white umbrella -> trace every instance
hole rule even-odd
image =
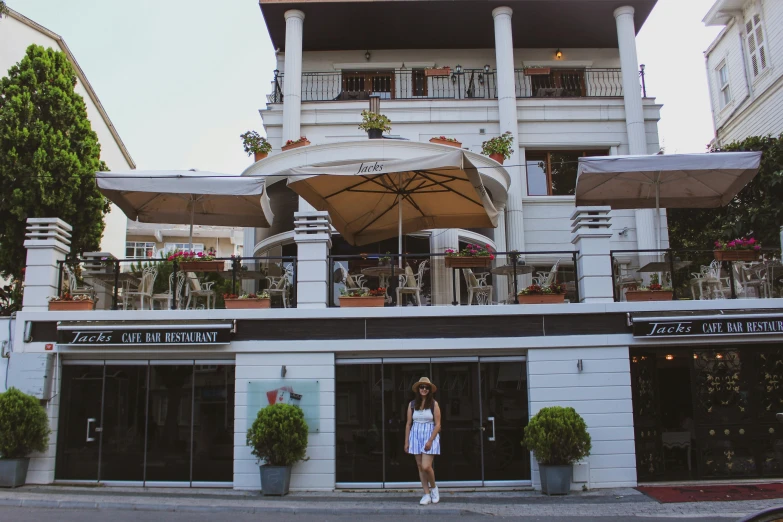
[[[660,208],[713,208],[727,205],[736,195],[757,173],[762,152],[729,152],[717,153],[634,156],[580,157],[576,189],[576,206],[608,205],[616,209],[629,209],[656,208],[656,244],[660,249]]]
[[[133,171],[120,172],[97,172],[96,177],[98,186],[102,194],[117,205],[130,219],[150,223],[190,224],[190,247],[192,248],[194,224],[220,226],[270,227],[273,217],[262,179],[202,171]]]

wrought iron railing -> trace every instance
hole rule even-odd
[[[623,96],[622,74],[619,68],[596,69],[592,68],[578,69],[529,68],[515,70],[515,80],[518,98],[619,97]]]

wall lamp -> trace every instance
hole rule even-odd
[[[562,59],[563,55],[563,54],[559,48],[555,51],[555,58],[558,60]]]
[[[371,57],[371,53],[367,50],[364,55],[367,61],[370,61]]]

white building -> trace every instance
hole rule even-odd
[[[717,144],[724,145],[753,136],[779,136],[783,130],[783,4],[777,0],[717,0],[703,20],[707,26],[723,26],[724,28],[705,53],[711,103]]]

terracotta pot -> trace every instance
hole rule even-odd
[[[460,148],[462,147],[462,143],[458,141],[454,141],[442,140],[439,138],[432,137],[434,138],[430,138],[429,142],[444,145]]]
[[[262,152],[255,152],[254,155],[254,160],[257,162],[261,160],[266,158],[268,155],[268,153]]]
[[[520,304],[559,304],[564,302],[565,294],[533,294],[531,295],[517,295],[517,302]]]
[[[254,299],[250,298],[242,299],[236,299],[228,298],[224,300],[226,309],[264,309],[271,308],[271,298],[258,298]]]
[[[75,301],[49,301],[49,311],[90,311],[94,310],[95,303],[91,300],[79,300]]]
[[[503,164],[505,159],[503,155],[504,154],[494,153],[489,155],[489,157],[502,165]]]
[[[492,260],[489,256],[445,256],[445,266],[448,268],[485,268],[491,266]]]
[[[340,302],[340,307],[383,307],[385,303],[385,296],[352,297],[340,296],[339,300]]]
[[[450,76],[450,67],[442,67],[440,68],[435,68],[425,69],[424,72],[426,77],[435,76]]]
[[[181,271],[190,272],[215,272],[222,271],[224,267],[224,261],[187,261],[185,262],[180,262],[177,268]]]
[[[305,140],[287,145],[284,145],[281,150],[285,151],[305,146],[312,144],[306,138]]]
[[[753,250],[714,250],[714,259],[720,261],[754,261],[758,260],[760,253]]]
[[[671,301],[673,298],[673,291],[627,291],[625,295],[628,302],[664,301]]]

